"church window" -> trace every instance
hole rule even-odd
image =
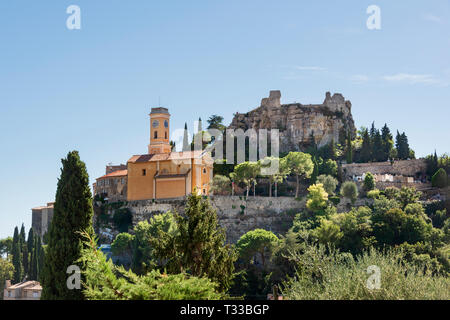
[[[165,139],[167,139],[167,130],[165,133]]]
[[[158,138],[158,132],[156,131],[154,131],[154,139]]]
[[[145,176],[146,176],[146,169],[142,169],[142,175]]]

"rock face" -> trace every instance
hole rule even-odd
[[[281,104],[281,92],[277,90],[271,91],[268,98],[263,98],[259,107],[245,114],[236,113],[229,128],[234,129],[243,129],[244,131],[248,129],[279,129],[280,137],[280,152],[299,151],[303,150],[313,143],[311,137],[314,137],[314,141],[320,148],[333,140],[337,143],[344,143],[347,132],[354,138],[356,134],[356,130],[351,112],[351,102],[345,100],[341,94],[336,93],[331,96],[330,92],[327,92],[323,104],[316,104],[304,105],[300,103]]]
[[[248,197],[248,198],[237,196],[209,196],[210,202],[217,213],[219,225],[225,229],[228,243],[236,243],[241,236],[247,232],[257,228],[261,228],[272,231],[277,235],[284,234],[291,226],[295,215],[305,209],[305,200],[299,201],[291,197]],[[141,200],[124,203],[123,206],[116,209],[127,208],[131,211],[133,226],[142,221],[148,220],[155,215],[170,211],[184,214],[186,201],[183,197],[179,199],[153,200]],[[100,237],[101,243],[110,243],[119,232],[113,224],[107,225],[97,226]],[[112,215],[113,211],[107,214]]]

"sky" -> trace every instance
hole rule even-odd
[[[258,106],[271,90],[281,90],[282,103],[300,102],[306,104],[322,103],[326,92],[341,93],[352,102],[352,112],[357,127],[375,125],[380,129],[386,122],[393,132],[405,131],[417,156],[425,156],[437,150],[438,154],[450,151],[450,0],[418,1],[322,1],[253,0],[203,1],[144,1],[84,0],[32,1],[0,1],[0,204],[0,238],[12,236],[14,227],[24,223],[27,230],[31,225],[31,209],[54,200],[62,160],[70,150],[78,150],[87,167],[91,182],[103,174],[107,163],[125,163],[133,154],[146,154],[149,137],[149,114],[151,107],[166,106],[171,114],[171,130],[184,127],[186,121],[191,130],[199,116],[205,121],[212,114],[223,115],[225,124],[229,124],[235,112],[246,112]],[[81,29],[67,29],[66,20],[72,15],[65,12],[70,5],[80,6]],[[367,7],[377,5],[380,9],[380,29],[369,29]]]

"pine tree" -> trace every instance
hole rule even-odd
[[[83,293],[79,290],[69,290],[66,285],[67,277],[66,270],[71,265],[77,265],[80,258],[83,247],[83,238],[80,232],[85,232],[91,235],[94,235],[92,224],[93,211],[92,202],[92,197],[89,184],[89,180],[85,164],[81,161],[77,151],[68,152],[67,158],[62,160],[62,164],[61,175],[58,181],[54,207],[54,214],[50,227],[48,244],[44,262],[44,269],[42,275],[42,299],[51,300],[57,299],[72,300],[84,299]]]
[[[13,278],[14,283],[18,283],[22,281],[23,277],[22,255],[21,248],[21,243],[19,233],[17,225],[14,230],[13,242],[12,247],[12,261],[14,268],[14,280]]]
[[[219,283],[221,291],[225,291],[230,287],[234,269],[234,263],[237,258],[237,254],[232,246],[225,244],[226,235],[224,229],[219,227],[216,212],[210,204],[208,199],[204,199],[200,196],[193,193],[188,197],[184,215],[175,214],[175,218],[179,232],[174,236],[165,232],[161,233],[157,242],[153,243],[154,253],[157,258],[168,261],[165,267],[171,273],[180,273],[185,272],[197,277],[207,277],[213,281]]]

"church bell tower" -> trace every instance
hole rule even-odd
[[[170,153],[171,149],[169,137],[170,119],[170,115],[167,108],[159,107],[157,108],[152,108],[150,114],[150,143],[148,146],[148,153],[151,154]]]

